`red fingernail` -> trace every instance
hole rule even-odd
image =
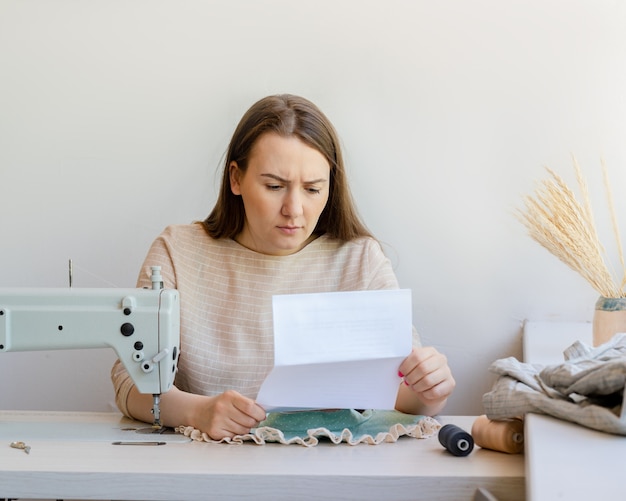
[[[404,383],[406,386],[409,386],[409,384],[405,378]]]
[[[405,377],[404,376],[402,372],[398,371],[398,376],[401,378]]]

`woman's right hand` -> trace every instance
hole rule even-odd
[[[195,416],[193,426],[208,435],[214,440],[218,440],[248,433],[262,421],[266,418],[265,410],[253,400],[233,390],[229,390],[221,394],[213,397],[204,397],[196,402]]]
[[[217,396],[205,396],[185,392],[173,386],[169,391],[161,395],[161,421],[164,426],[174,427],[181,426],[191,426],[205,433],[213,440],[219,440],[249,433],[251,428],[255,427],[266,418],[265,410],[252,399],[248,398],[233,390],[229,390]],[[148,422],[152,422],[152,396],[147,394],[140,394],[134,386],[128,396],[127,405],[130,415],[136,419]]]

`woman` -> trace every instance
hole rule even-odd
[[[265,410],[254,401],[261,384],[273,366],[273,339],[271,299],[274,294],[285,294],[398,288],[397,280],[380,246],[360,220],[351,197],[337,135],[331,123],[311,101],[292,95],[278,95],[261,99],[246,112],[233,134],[226,157],[220,194],[212,213],[201,223],[168,227],[154,242],[146,258],[138,286],[150,286],[150,266],[160,265],[165,287],[178,289],[181,303],[181,351],[175,387],[161,397],[161,421],[165,426],[192,425],[216,440],[247,433],[265,419]],[[432,347],[421,347],[414,329],[414,349],[399,367],[400,382],[395,409],[406,413],[432,415],[439,413],[456,385],[445,357]],[[117,405],[124,414],[150,423],[153,397],[138,392],[119,360],[112,369]]]

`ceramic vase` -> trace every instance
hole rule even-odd
[[[598,346],[607,342],[617,333],[626,333],[626,298],[609,298],[601,296],[596,302],[593,320],[593,347]]]

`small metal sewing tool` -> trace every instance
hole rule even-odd
[[[111,443],[113,444],[111,445],[128,445],[149,446],[155,446],[166,445],[166,442],[162,441],[149,441],[145,442],[139,441],[116,441]]]
[[[29,454],[30,452],[31,447],[26,444],[25,442],[21,441],[15,441],[10,443],[10,447],[23,450],[25,453]]]

